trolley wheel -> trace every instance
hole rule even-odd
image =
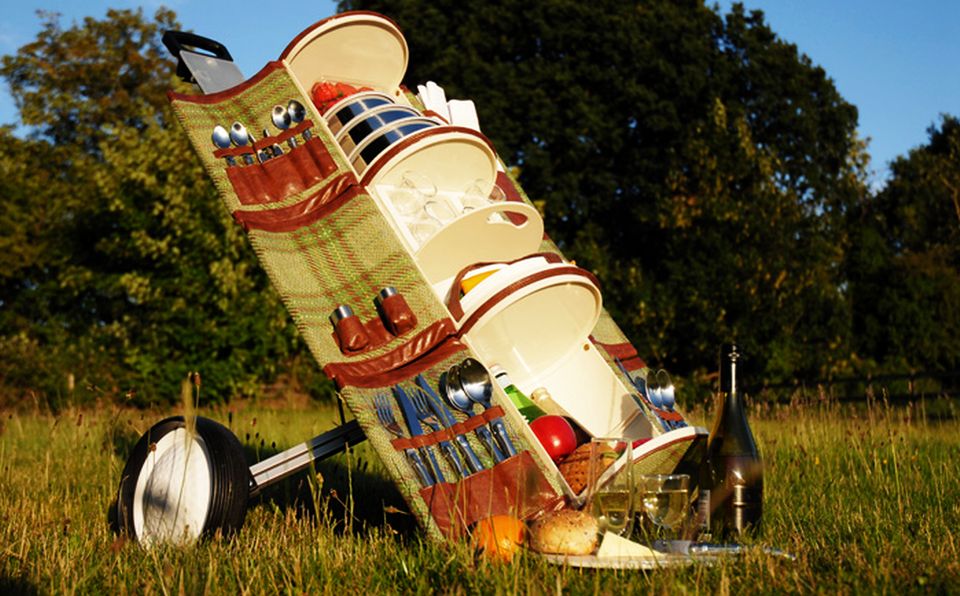
[[[136,444],[121,476],[116,503],[116,524],[119,531],[143,544],[170,543],[186,544],[215,533],[232,534],[243,525],[249,494],[251,478],[240,443],[228,429],[213,420],[196,417],[195,433],[190,433],[182,416],[166,418],[153,426]]]

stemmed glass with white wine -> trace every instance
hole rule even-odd
[[[601,534],[608,532],[619,535],[628,535],[632,529],[634,514],[634,482],[632,474],[633,453],[628,441],[621,438],[592,438],[590,444],[590,449],[588,457],[588,478],[586,498],[587,509],[596,519]]]
[[[679,536],[688,515],[690,503],[689,498],[690,476],[685,474],[674,474],[666,475],[654,474],[640,476],[637,484],[644,513],[654,526],[669,539]]]

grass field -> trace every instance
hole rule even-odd
[[[110,533],[106,516],[127,453],[138,436],[161,417],[177,412],[140,412],[107,407],[58,414],[2,412],[0,433],[0,594],[17,593],[292,593],[549,593],[806,592],[844,593],[957,592],[960,588],[960,427],[951,404],[929,404],[899,409],[875,402],[864,407],[822,402],[773,407],[754,414],[752,422],[766,463],[764,525],[756,541],[795,553],[795,561],[753,554],[714,565],[652,571],[594,571],[555,567],[526,552],[511,565],[497,565],[475,558],[468,545],[426,543],[372,451],[365,445],[322,464],[316,472],[292,478],[251,503],[243,530],[232,540],[214,539],[192,547],[145,550]],[[199,412],[230,426],[254,457],[264,456],[330,429],[336,416],[334,407],[268,408],[239,403],[227,409]],[[702,422],[703,414],[693,413],[692,420]],[[948,415],[929,415],[937,407]]]

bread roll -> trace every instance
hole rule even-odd
[[[596,521],[590,514],[569,508],[555,512],[548,513],[531,524],[529,532],[529,547],[538,552],[549,554],[576,555],[589,555],[597,549],[599,536],[599,529]]]

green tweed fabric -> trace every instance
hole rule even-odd
[[[650,474],[661,474],[668,473],[676,469],[676,468],[691,445],[686,442],[680,442],[668,446],[638,461],[634,465],[633,470],[634,477]]]
[[[361,193],[321,220],[291,232],[276,233],[257,230],[248,232],[251,243],[309,347],[321,366],[334,362],[367,359],[392,350],[429,324],[449,316],[446,309],[423,280],[414,262],[370,196]],[[332,326],[328,318],[338,305],[348,303],[362,322],[378,316],[373,299],[383,286],[394,286],[402,293],[418,319],[418,328],[375,349],[349,357],[342,354],[332,335]]]

